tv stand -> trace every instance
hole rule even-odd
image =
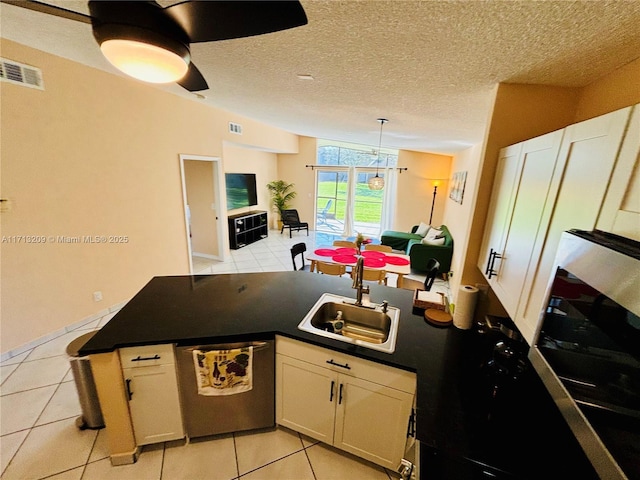
[[[252,211],[247,213],[237,214],[228,216],[229,240],[231,249],[238,249],[255,242],[268,236],[268,224],[266,211]]]

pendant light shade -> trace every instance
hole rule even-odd
[[[379,146],[378,147],[376,165],[376,176],[369,178],[368,185],[370,190],[382,190],[384,187],[384,178],[378,175],[378,168],[380,157],[381,144],[383,124],[389,121],[384,118],[378,118],[377,120],[380,124]],[[387,160],[388,163],[388,157]]]

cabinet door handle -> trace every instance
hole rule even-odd
[[[133,393],[130,386],[132,381],[132,379],[125,379],[127,395],[128,396],[128,400],[131,400],[133,395]]]
[[[497,273],[494,268],[495,260],[497,259],[501,259],[503,255],[498,254],[497,252],[493,252],[493,257],[491,260],[490,266],[488,274],[488,278],[490,279],[494,276],[497,276]]]
[[[132,362],[147,361],[158,360],[162,358],[157,354],[152,357],[141,357],[140,355],[137,357],[133,359],[131,359]]]
[[[331,382],[330,395],[330,402],[332,402],[334,394],[334,391],[335,381],[332,380]]]
[[[407,434],[407,438],[411,437],[415,437],[416,432],[415,431],[415,410],[416,409],[412,408],[408,423]]]
[[[343,390],[343,384],[340,384],[339,389],[339,400],[338,404],[340,405],[342,402],[343,394],[342,396]]]
[[[490,250],[490,254],[489,254],[485,271],[485,275],[487,275],[489,274],[491,269],[491,265],[492,259],[495,253],[495,252],[492,247]]]
[[[326,361],[327,364],[329,364],[342,368],[346,368],[344,369],[350,370],[351,368],[348,364],[344,364],[344,365],[337,363],[332,359]]]

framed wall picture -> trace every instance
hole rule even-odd
[[[457,172],[453,174],[451,184],[451,188],[449,196],[452,200],[458,203],[462,204],[466,182],[467,172],[463,171],[464,172]]]

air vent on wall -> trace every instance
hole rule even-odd
[[[27,65],[0,57],[0,80],[33,88],[44,90],[44,88],[41,70],[35,67]]]
[[[239,134],[237,135],[242,135],[242,126],[239,124],[231,122],[229,122],[229,131],[232,133]]]

